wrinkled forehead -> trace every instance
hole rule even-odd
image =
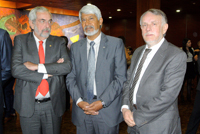
[[[46,11],[42,12],[37,12],[36,14],[36,18],[39,19],[45,19],[49,20],[53,18],[52,17],[50,13]]]

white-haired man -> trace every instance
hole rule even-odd
[[[27,34],[16,36],[14,40],[14,48],[12,58],[12,73],[15,78],[17,78],[15,89],[14,107],[20,116],[20,122],[23,134],[59,134],[61,124],[62,116],[65,111],[66,103],[66,90],[64,80],[64,76],[71,71],[71,63],[67,51],[66,47],[65,42],[62,38],[50,35],[51,30],[52,18],[51,14],[46,8],[42,7],[36,7],[30,11],[29,16],[29,23],[33,31]]]
[[[181,50],[167,41],[164,36],[168,28],[167,19],[165,14],[161,10],[157,9],[150,9],[141,16],[140,23],[143,38],[146,43],[147,44],[137,48],[132,57],[130,69],[128,70],[126,83],[124,85],[123,94],[122,111],[124,119],[128,126],[128,132],[132,134],[181,134],[181,127],[179,114],[177,104],[177,97],[180,91],[184,77],[186,69],[186,54]]]
[[[79,12],[79,18],[82,24],[84,32],[87,37],[79,41],[71,46],[71,61],[73,66],[71,74],[69,73],[66,80],[67,88],[69,91],[73,100],[72,113],[72,121],[76,126],[77,130],[77,134],[118,134],[119,128],[119,123],[123,120],[120,111],[122,97],[122,93],[121,95],[123,84],[126,79],[126,60],[124,47],[121,39],[105,35],[101,31],[103,20],[100,10],[96,6],[92,5],[85,5]]]

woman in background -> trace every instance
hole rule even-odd
[[[184,92],[184,85],[187,81],[187,99],[190,103],[191,99],[191,92],[192,80],[195,76],[196,75],[194,61],[197,61],[198,57],[198,56],[194,54],[194,50],[191,46],[191,40],[186,38],[186,39],[183,40],[183,43],[182,50],[186,53],[187,57],[187,68],[183,84],[181,91],[181,101],[184,101],[183,90]]]

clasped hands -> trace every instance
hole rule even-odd
[[[123,108],[122,111],[124,120],[129,127],[132,127],[136,125],[134,120],[133,117],[133,111],[132,113],[129,109]]]
[[[83,110],[85,114],[90,115],[98,115],[99,113],[99,109],[100,111],[103,107],[102,103],[99,99],[99,101],[96,101],[90,104],[88,102],[82,101],[78,103],[78,106]]]

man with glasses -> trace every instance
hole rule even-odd
[[[12,74],[17,80],[15,88],[15,97],[14,106],[16,110],[20,116],[20,122],[23,134],[32,134],[30,133],[39,134],[59,134],[61,124],[62,116],[65,111],[66,105],[66,89],[64,83],[64,75],[68,74],[71,70],[71,63],[69,59],[66,47],[65,42],[62,38],[50,35],[51,30],[52,18],[51,14],[46,8],[42,7],[36,7],[30,11],[29,16],[29,23],[33,31],[27,34],[16,36],[14,40],[14,47],[12,59]]]
[[[124,85],[123,93],[122,110],[124,120],[128,126],[128,133],[133,134],[181,134],[181,127],[180,120],[177,103],[179,93],[182,86],[183,81],[186,68],[186,54],[181,50],[177,47],[172,44],[165,39],[165,35],[168,29],[167,17],[164,12],[158,9],[150,9],[143,14],[140,19],[140,25],[142,33],[142,36],[146,44],[136,49],[132,57],[130,67],[127,72],[127,80]]]

